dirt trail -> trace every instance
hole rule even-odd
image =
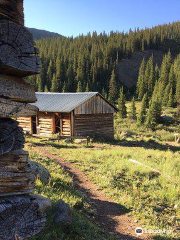
[[[110,199],[104,195],[102,191],[98,189],[96,185],[91,181],[88,178],[83,172],[75,167],[73,163],[67,162],[60,158],[55,155],[51,154],[48,150],[43,147],[35,147],[34,150],[39,151],[45,156],[58,162],[73,178],[75,188],[85,195],[88,202],[96,211],[95,217],[95,221],[106,231],[111,234],[117,236],[117,240],[136,240],[140,239],[147,240],[152,240],[152,237],[144,234],[138,237],[135,233],[135,228],[139,226],[135,223],[133,218],[127,215],[127,211],[122,210],[121,205],[114,202]]]

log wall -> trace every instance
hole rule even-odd
[[[30,133],[31,134],[32,133],[31,118],[32,117],[21,117],[17,118],[18,123],[19,121],[19,126],[23,128],[24,133]]]
[[[12,20],[12,21],[22,25],[24,24],[23,4],[23,0],[1,0],[0,3],[0,19],[7,19]]]
[[[76,108],[74,112],[76,113],[74,114],[102,114],[113,113],[115,112],[114,108],[109,105],[102,97],[98,96],[95,96],[93,97],[81,105]]]
[[[93,135],[102,136],[108,138],[113,138],[114,136],[114,128],[113,117],[113,113],[109,113],[111,114],[78,114],[74,115],[74,132],[75,136],[95,136]]]
[[[54,113],[46,113],[48,114],[41,112],[38,115],[38,120],[39,126],[38,124],[39,129],[38,133],[40,134],[38,135],[51,136],[54,132],[53,126],[54,124]]]
[[[61,128],[61,136],[70,136],[72,135],[71,128],[71,114],[69,113],[64,113],[62,114],[61,115],[61,124],[60,122]]]

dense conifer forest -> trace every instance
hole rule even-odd
[[[146,92],[149,98],[153,96],[160,97],[164,106],[168,105],[172,106],[176,105],[180,82],[178,82],[180,60],[180,56],[177,56],[180,51],[180,22],[175,22],[170,24],[156,26],[150,29],[148,28],[143,30],[137,29],[133,31],[130,29],[128,33],[121,32],[111,32],[109,35],[104,32],[98,35],[95,31],[93,34],[81,35],[77,37],[41,39],[36,41],[37,48],[39,49],[42,62],[42,67],[41,74],[30,78],[32,83],[35,84],[37,91],[65,92],[88,91],[98,91],[113,102],[118,100],[121,84],[117,76],[117,68],[118,62],[122,59],[130,58],[132,54],[139,51],[152,50],[161,50],[165,53],[161,68],[153,65],[153,55],[147,63],[144,59],[140,68],[136,93],[136,97],[141,100]]]

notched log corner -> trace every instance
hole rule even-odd
[[[28,152],[26,152],[22,150],[16,150],[18,151],[14,151],[1,155],[0,158],[0,197],[5,196],[10,196],[22,194],[26,194],[30,193],[34,190],[35,186],[35,175],[32,173],[31,168],[28,161]]]
[[[35,90],[34,86],[27,81],[22,78],[15,77],[11,76],[3,75],[0,74],[0,97],[3,97],[8,98],[12,100],[28,103],[32,103],[36,101]]]
[[[0,23],[0,73],[14,76],[23,77],[31,75],[40,73],[41,63],[40,59],[38,55],[39,53],[35,46],[32,35],[26,28],[15,23],[10,21],[5,20],[1,20]]]
[[[4,198],[0,198],[0,240],[14,240],[19,239],[23,240],[28,238],[37,234],[45,227],[46,221],[46,213],[47,209],[51,207],[51,201],[43,197],[36,195],[24,195],[26,196],[21,196]]]
[[[9,119],[0,119],[0,155],[2,155],[11,151],[22,149],[24,146],[25,139],[24,138],[23,129],[19,127],[17,122],[15,120]]]
[[[0,118],[20,117],[24,117],[29,116],[36,115],[38,111],[38,108],[30,104],[26,103],[16,102],[8,99],[0,98]]]

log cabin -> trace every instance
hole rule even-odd
[[[42,136],[46,136],[51,137],[54,133],[64,137],[102,136],[106,138],[114,138],[114,113],[119,110],[114,106],[106,99],[102,95],[97,92],[69,93],[36,93],[37,102],[32,104],[39,108],[39,113],[35,116],[27,117],[21,117],[17,119],[20,125],[26,133],[35,134]]]

